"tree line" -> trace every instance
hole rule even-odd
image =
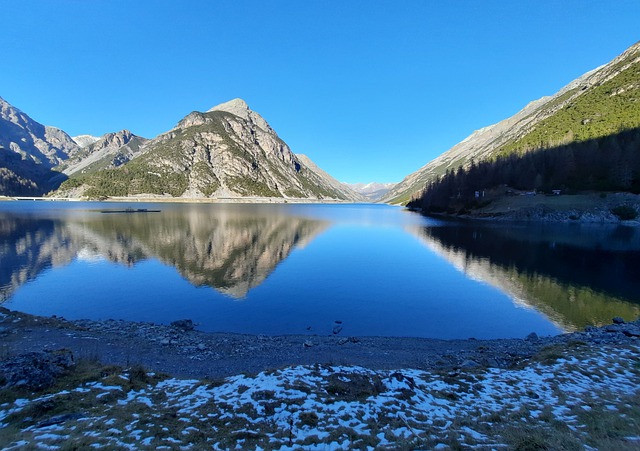
[[[441,212],[455,209],[477,207],[482,201],[482,192],[504,186],[506,192],[510,189],[551,193],[554,189],[567,193],[587,191],[616,191],[640,193],[640,128],[633,128],[604,137],[578,142],[573,142],[523,153],[513,153],[477,163],[473,159],[466,168],[461,166],[454,170],[449,170],[442,176],[428,183],[421,195],[409,203],[409,207],[421,209],[426,212]]]

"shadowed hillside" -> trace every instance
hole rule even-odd
[[[472,164],[466,168],[460,167],[456,170],[447,171],[445,175],[429,183],[420,197],[408,205],[429,212],[464,212],[469,209],[484,205],[491,200],[484,197],[481,193],[502,187],[502,195],[510,189],[529,191],[540,191],[548,193],[558,189],[562,192],[601,191],[614,191],[640,193],[640,127],[607,136],[588,140],[569,143],[522,154],[513,153],[496,157],[495,159]]]

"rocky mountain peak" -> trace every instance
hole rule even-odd
[[[101,148],[105,148],[109,147],[118,148],[126,144],[137,135],[132,134],[130,131],[125,129],[118,132],[112,133],[107,133],[95,143],[94,147],[94,151]]]
[[[123,129],[123,130],[106,134],[85,146],[77,156],[67,161],[62,168],[65,174],[70,175],[78,172],[83,173],[120,166],[134,157],[143,147],[148,140],[134,134],[130,130]]]
[[[79,149],[78,145],[63,131],[54,127],[45,126],[37,122],[21,111],[0,97],[0,147],[19,156],[23,160],[30,160],[37,165],[43,165],[50,168],[63,161]]]
[[[236,98],[218,105],[212,108],[207,112],[216,111],[224,111],[232,113],[242,117],[247,114],[250,110],[249,106],[242,98]]]
[[[6,121],[14,124],[22,128],[29,126],[34,126],[36,123],[33,121],[25,114],[17,108],[13,106],[6,101],[0,96],[0,118]],[[42,125],[38,124],[40,127],[44,127]]]
[[[212,108],[207,111],[208,112],[220,111],[229,113],[239,117],[269,133],[276,134],[264,118],[254,111],[250,109],[247,103],[243,99],[237,98],[224,103],[223,103]]]
[[[100,139],[101,138],[91,135],[86,134],[84,135],[80,135],[72,137],[73,141],[77,143],[81,148],[84,148],[94,143]]]
[[[194,126],[201,125],[207,122],[206,118],[202,112],[194,111],[189,114],[182,119],[178,124],[176,128],[185,129]]]

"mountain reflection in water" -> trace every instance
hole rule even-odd
[[[587,325],[609,322],[614,315],[633,320],[638,316],[640,229],[591,227],[448,224],[385,205],[312,205],[88,203],[62,202],[0,202],[0,297],[8,308],[44,316],[55,315],[73,319],[119,319],[165,323],[191,317],[202,331],[261,334],[332,334],[337,323],[342,336],[374,335],[443,338],[488,338],[525,337],[530,333],[550,335]],[[148,208],[162,212],[128,214],[126,208]],[[102,214],[107,207],[123,213]]]
[[[251,289],[262,283],[275,268],[296,247],[302,247],[329,226],[329,221],[292,216],[260,215],[257,209],[246,210],[241,207],[231,208],[220,207],[214,210],[199,208],[167,210],[161,215],[133,214],[101,214],[97,211],[87,211],[35,220],[24,215],[0,215],[0,300],[7,300],[16,289],[48,268],[66,265],[79,256],[86,259],[91,256],[130,266],[147,259],[154,258],[177,269],[183,277],[196,286],[208,286],[234,298],[242,298]]]
[[[580,329],[588,325],[608,324],[614,316],[622,316],[629,320],[640,316],[640,231],[637,227],[579,224],[536,224],[532,225],[457,223],[438,227],[411,227],[410,231],[421,238],[426,245],[451,263],[468,276],[495,286],[516,300],[539,310],[566,330]]]

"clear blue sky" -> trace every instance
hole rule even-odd
[[[182,117],[194,110],[200,111],[239,96],[267,120],[296,153],[304,153],[337,179],[348,182],[399,181],[479,128],[511,116],[531,100],[553,93],[579,75],[609,61],[640,39],[640,0],[503,0],[424,0],[402,1],[351,0],[231,1],[203,0],[0,0],[0,62],[0,96],[41,123],[61,128],[71,135],[86,134],[100,135],[125,128],[149,139],[173,127]]]

